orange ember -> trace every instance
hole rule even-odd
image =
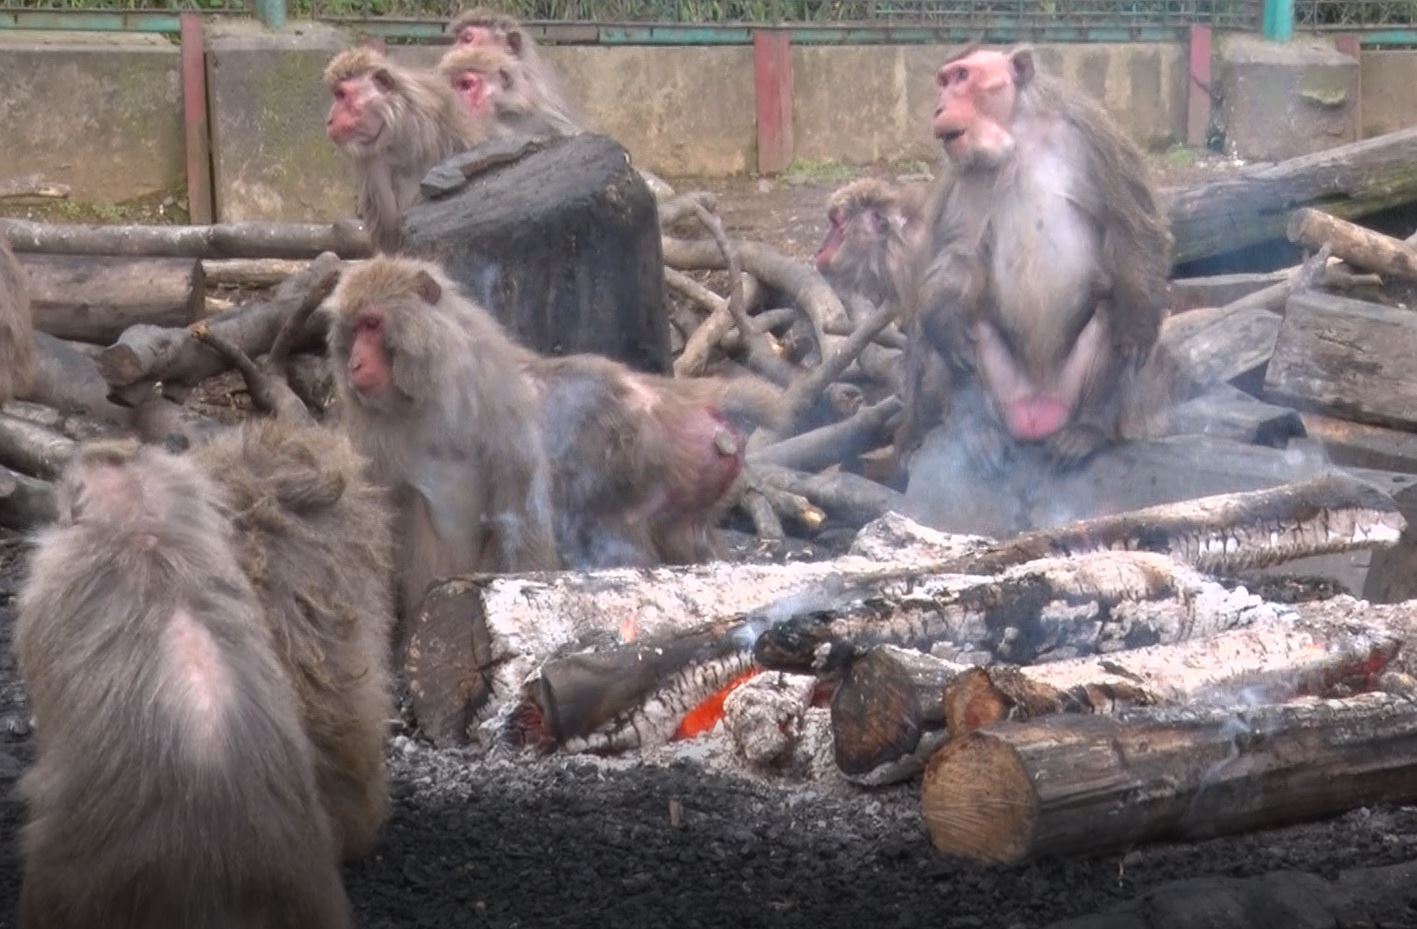
[[[621,642],[625,644],[633,643],[638,637],[639,630],[637,620],[631,615],[620,622],[618,628],[618,632]]]
[[[673,741],[692,739],[710,731],[723,717],[723,706],[726,699],[732,691],[745,682],[760,673],[760,669],[755,668],[745,672],[732,680],[724,687],[692,709],[683,719],[674,733]]]

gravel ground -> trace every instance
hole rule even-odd
[[[907,786],[865,793],[827,778],[810,783],[745,775],[732,761],[725,743],[716,737],[663,749],[644,761],[561,758],[487,757],[468,752],[437,751],[401,732],[389,741],[395,800],[393,818],[375,855],[346,868],[347,883],[362,927],[609,927],[884,927],[931,926],[952,929],[1029,929],[1115,906],[1174,880],[1202,876],[1250,876],[1287,868],[1334,877],[1340,870],[1417,861],[1417,809],[1362,810],[1327,822],[1195,844],[1150,846],[1122,855],[1052,861],[1014,868],[981,867],[936,856],[927,844],[914,791]],[[12,926],[20,877],[15,837],[23,816],[12,785],[34,756],[27,711],[11,653],[17,543],[0,537],[0,927]],[[1416,901],[1410,911],[1373,926],[1417,926]],[[671,820],[671,804],[683,810],[678,827]]]

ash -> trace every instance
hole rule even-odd
[[[664,747],[642,758],[544,757],[431,749],[405,727],[388,742],[395,810],[376,854],[344,868],[347,885],[363,929],[390,927],[614,927],[618,929],[691,929],[695,927],[943,927],[947,929],[1028,929],[1110,908],[1173,880],[1207,875],[1241,877],[1291,869],[1333,877],[1340,870],[1417,861],[1417,808],[1363,810],[1320,823],[1193,844],[1148,846],[1123,855],[1057,860],[1010,868],[985,867],[940,857],[929,848],[913,785],[866,791],[831,776],[820,743],[800,767],[779,775],[751,775],[721,734]],[[12,651],[18,544],[0,536],[0,929],[12,927],[21,877],[17,839],[24,812],[13,786],[35,753]],[[1366,925],[1417,926],[1416,904],[1386,921]]]

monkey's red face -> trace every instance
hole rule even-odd
[[[833,208],[828,212],[829,226],[826,237],[815,256],[815,264],[819,271],[825,273],[829,272],[845,239],[846,222],[843,211],[839,208]]]
[[[387,316],[381,309],[371,308],[361,312],[353,323],[353,337],[347,364],[347,375],[351,386],[360,396],[370,400],[379,400],[389,395],[394,387],[393,373],[387,346]]]
[[[492,107],[492,101],[496,88],[493,82],[489,81],[486,76],[475,71],[465,71],[455,76],[452,82],[453,89],[465,103],[469,112],[476,117],[490,115]]]
[[[937,75],[938,96],[932,129],[951,159],[962,166],[996,166],[1008,157],[1015,147],[1012,129],[1019,91],[1033,76],[1032,54],[1022,50],[1009,54],[993,51],[977,51],[942,66]]]
[[[829,227],[826,238],[816,254],[815,261],[818,270],[825,274],[831,273],[844,263],[856,263],[843,254],[843,248],[859,262],[867,259],[878,253],[883,255],[886,242],[892,232],[892,221],[883,205],[866,205],[850,215],[838,206],[829,211]]]
[[[326,132],[331,141],[344,148],[369,148],[375,145],[383,132],[385,125],[377,101],[392,88],[392,78],[382,69],[368,74],[342,80],[332,88],[333,101],[326,120]]]

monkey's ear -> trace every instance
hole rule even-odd
[[[1026,87],[1032,80],[1036,73],[1036,69],[1033,50],[1031,46],[1023,46],[1013,51],[1010,56],[1010,61],[1013,71],[1015,85],[1020,90]]]
[[[509,91],[513,88],[514,78],[509,68],[503,67],[498,69],[498,75],[501,86],[504,91]]]
[[[394,89],[395,83],[392,75],[387,68],[380,67],[372,72],[371,77],[376,86],[386,93]]]
[[[508,48],[514,56],[520,58],[523,52],[523,36],[520,30],[514,30],[507,33],[506,37],[506,41]]]
[[[430,305],[436,305],[441,298],[442,289],[438,282],[425,271],[419,271],[413,283],[415,293],[426,303]]]

